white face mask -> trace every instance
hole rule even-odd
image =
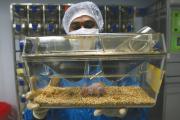
[[[88,50],[92,48],[93,48],[92,45],[94,46],[95,44],[95,40],[88,40],[84,39],[86,40],[69,40],[71,47],[72,45],[73,50]],[[82,28],[77,30],[67,33],[71,35],[80,34],[98,34],[99,33],[99,29],[93,28],[89,29],[85,28]]]
[[[71,35],[78,34],[98,34],[99,33],[99,29],[95,28],[88,29],[86,28],[80,28],[80,29],[67,33],[69,34],[73,34]]]

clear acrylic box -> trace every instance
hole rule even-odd
[[[25,45],[23,53],[23,58],[25,65],[26,72],[31,90],[36,93],[33,97],[33,102],[38,103],[42,107],[48,108],[55,107],[60,108],[83,107],[106,108],[133,107],[153,107],[156,103],[157,98],[164,74],[164,66],[166,55],[166,48],[163,35],[159,33],[149,34],[123,33],[102,33],[94,35],[72,35],[62,36],[40,37],[27,37],[25,41]]]

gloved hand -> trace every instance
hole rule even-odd
[[[94,116],[98,116],[103,115],[111,117],[117,117],[121,118],[125,117],[126,113],[127,115],[127,110],[129,109],[123,108],[119,109],[96,109],[94,112]]]
[[[27,108],[33,111],[33,116],[38,119],[42,119],[45,118],[46,115],[48,111],[48,109],[42,108],[39,107],[41,106],[37,103],[33,102],[33,100],[36,96],[40,94],[42,92],[40,90],[36,90],[35,85],[34,85],[36,81],[36,78],[35,77],[31,77],[30,79],[32,86],[32,91],[28,92],[26,95],[26,99],[29,100],[27,106]]]
[[[35,91],[37,92],[33,91],[31,91],[26,94],[26,99],[30,101],[27,103],[27,108],[33,111],[33,116],[38,119],[42,119],[45,118],[46,115],[48,111],[48,109],[44,108],[40,108],[40,105],[37,103],[33,102],[33,98],[37,96],[39,93],[40,95],[40,91]]]

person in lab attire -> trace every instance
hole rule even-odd
[[[39,106],[30,102],[29,102],[27,106],[29,109],[24,110],[24,120],[32,120],[36,119],[51,120],[120,120],[118,119],[127,120],[147,120],[148,116],[148,110],[146,109],[128,109],[128,112],[126,108],[112,109],[103,109],[81,108],[72,108],[52,109],[38,108]],[[64,15],[62,23],[65,31],[68,34],[96,34],[102,31],[104,23],[103,20],[101,13],[99,9],[94,3],[88,1],[86,2],[82,2],[75,4],[68,8]],[[81,81],[75,82],[71,82],[65,79],[62,79],[60,84],[64,87],[69,86],[76,86],[83,85],[85,81],[88,82],[84,79],[79,80]],[[93,80],[93,81],[98,82],[102,82],[106,84],[107,85],[112,85],[111,81],[110,81],[106,78],[101,78],[97,80]],[[97,65],[98,69],[94,70],[89,69],[89,72],[94,73],[92,74],[99,72],[101,69],[101,65]],[[71,42],[69,43],[72,44],[77,44],[75,43]]]

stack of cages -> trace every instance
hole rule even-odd
[[[105,28],[103,32],[113,33],[126,32],[124,33],[130,32],[134,32],[134,20],[136,13],[135,15],[136,10],[135,12],[135,7],[131,6],[114,5],[113,5],[106,5],[105,7],[101,6],[99,7],[103,16],[105,24]]]
[[[60,6],[58,5],[45,5],[45,34],[49,36],[56,35],[60,34],[60,30],[59,30],[60,28],[60,24],[61,26],[60,22],[61,22],[59,18],[60,16],[60,11],[59,13],[60,9]]]
[[[31,98],[33,102],[38,104],[43,108],[60,108],[85,107],[106,108],[125,107],[129,108],[136,107],[151,107],[155,105],[164,74],[164,64],[166,56],[166,49],[164,40],[162,34],[158,33],[151,34],[121,33],[123,34],[100,33],[102,34],[92,35],[55,36],[47,37],[27,37],[25,43],[23,54],[23,58],[27,74],[27,78],[35,97]]]
[[[149,26],[155,30],[155,31],[159,31],[165,34],[165,38],[166,36],[166,21],[167,11],[166,4],[166,0],[156,0],[155,2],[146,8],[145,9],[146,15],[145,13],[144,20],[144,24],[145,24]]]
[[[16,80],[17,96],[19,103],[18,101],[20,111],[23,111],[25,109],[26,105],[26,100],[24,95],[28,90],[29,92],[28,82],[26,80],[23,61],[21,57],[23,51],[24,43],[25,36],[28,36],[28,13],[28,9],[26,5],[11,5],[12,24],[13,36],[13,37],[15,45],[15,49],[16,71]]]
[[[121,21],[120,17],[121,15],[120,10],[120,6],[116,5],[118,6],[106,6],[106,32],[113,33],[117,33],[121,31],[120,27],[121,23],[120,23]]]
[[[120,10],[121,12],[120,21],[121,19],[121,31],[124,32],[133,32],[134,30],[134,22],[135,12],[135,8],[131,6],[122,6]]]
[[[27,6],[28,8],[28,15],[29,19],[28,24],[29,29],[28,30],[28,35],[31,36],[40,36],[44,35],[44,18],[43,20],[44,14],[43,15],[44,10],[43,12],[44,7],[41,5],[31,5]]]

